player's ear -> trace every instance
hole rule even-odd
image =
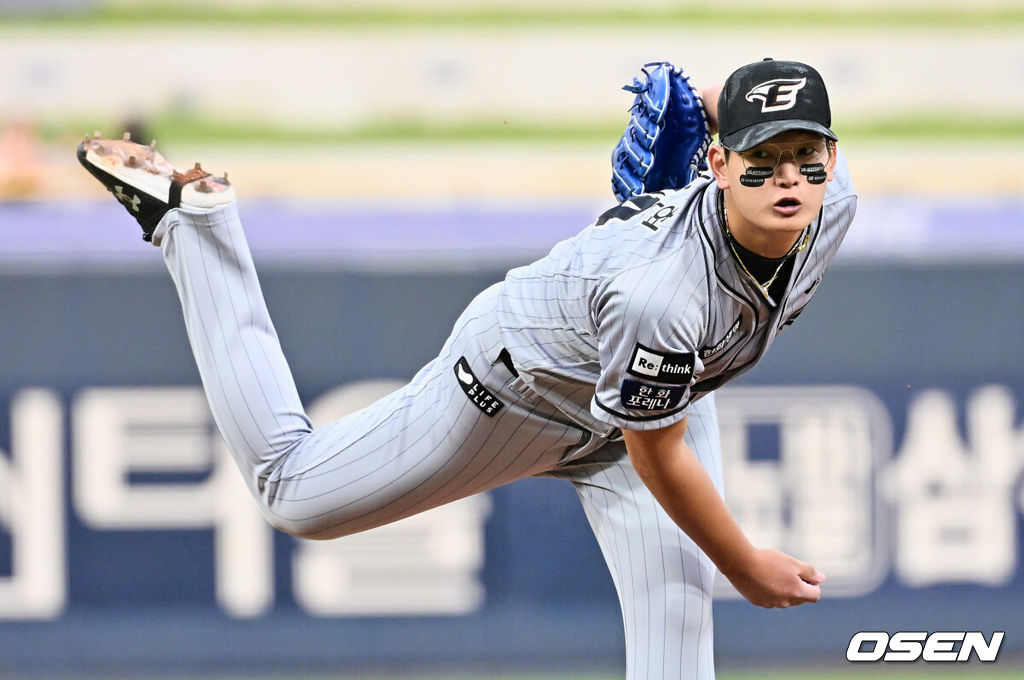
[[[726,154],[724,148],[720,145],[715,144],[710,147],[708,153],[708,165],[712,172],[720,189],[724,190],[729,188],[729,181],[726,169]]]
[[[837,142],[829,141],[827,143],[829,147],[829,158],[826,167],[827,177],[827,181],[832,181],[834,176],[834,171],[837,161]]]

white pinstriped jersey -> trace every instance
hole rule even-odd
[[[745,372],[758,361],[781,330],[793,322],[808,302],[855,216],[856,195],[841,152],[819,216],[807,229],[808,246],[796,255],[792,274],[779,305],[766,299],[742,270],[731,251],[716,207],[720,191],[710,176],[702,176],[681,191],[640,196],[607,213],[581,233],[557,244],[545,258],[507,273],[499,299],[498,311],[503,339],[519,371],[531,388],[580,425],[601,435],[614,435],[615,428],[652,429],[668,426],[684,418],[687,405]]]

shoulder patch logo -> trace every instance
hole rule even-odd
[[[688,385],[692,381],[695,364],[695,353],[660,353],[637,343],[626,371],[635,376],[671,384],[682,385]]]
[[[787,110],[795,107],[797,94],[806,84],[807,78],[799,79],[775,79],[761,83],[753,87],[745,96],[746,101],[753,103],[757,100],[762,102],[761,113],[767,113]]]
[[[654,385],[630,379],[626,379],[622,381],[620,398],[622,405],[628,410],[657,411],[664,411],[676,408],[687,394],[687,388],[682,386],[669,387],[658,385]]]

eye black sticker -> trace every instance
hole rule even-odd
[[[822,163],[817,163],[813,164],[802,164],[800,167],[800,172],[807,177],[807,181],[812,184],[820,184],[825,182],[827,178],[827,174]]]
[[[746,169],[746,172],[739,177],[740,181],[744,186],[753,187],[759,187],[763,185],[767,178],[771,177],[774,173],[774,169],[769,167],[751,167]]]

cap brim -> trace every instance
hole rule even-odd
[[[722,146],[740,152],[745,151],[766,141],[779,134],[795,130],[807,131],[821,135],[836,142],[837,137],[830,129],[823,125],[814,121],[795,119],[766,121],[753,125],[721,138]]]

